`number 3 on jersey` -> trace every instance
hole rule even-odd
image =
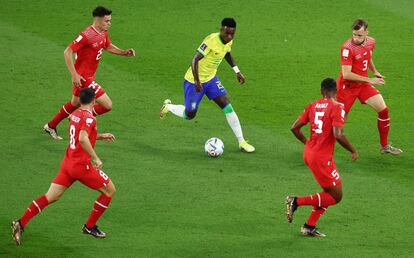
[[[314,133],[320,134],[322,133],[323,121],[321,120],[325,113],[326,112],[315,112],[314,124],[318,126],[317,127],[316,129],[312,129],[316,132]]]

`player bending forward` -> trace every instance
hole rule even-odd
[[[184,101],[185,105],[173,105],[169,99],[165,100],[160,112],[160,118],[164,118],[167,113],[170,112],[179,117],[191,120],[196,116],[198,106],[204,95],[215,102],[223,111],[229,124],[235,135],[239,143],[240,150],[247,152],[254,152],[255,148],[244,139],[240,123],[238,117],[233,108],[227,95],[227,91],[222,84],[216,74],[218,68],[224,57],[233,69],[240,84],[244,83],[245,79],[236,64],[230,52],[236,30],[236,21],[232,18],[226,18],[222,20],[220,32],[211,34],[205,38],[193,57],[191,66],[185,75],[184,85]]]
[[[385,84],[384,76],[379,73],[374,64],[371,56],[375,46],[375,40],[368,36],[368,24],[365,20],[357,19],[352,26],[353,34],[352,38],[348,40],[342,45],[341,52],[341,71],[337,83],[338,92],[337,97],[338,102],[343,103],[345,112],[348,113],[357,97],[362,104],[367,104],[375,110],[378,114],[378,120],[377,125],[380,138],[380,153],[385,154],[390,153],[396,155],[402,153],[402,150],[391,146],[388,142],[388,138],[390,123],[389,111],[381,94],[373,85],[381,85]],[[370,79],[368,76],[368,69],[372,71],[375,77]]]
[[[340,202],[342,198],[342,186],[341,179],[333,158],[335,140],[351,153],[352,160],[356,160],[358,156],[357,152],[344,135],[343,129],[345,113],[341,104],[334,100],[336,92],[336,83],[334,79],[327,78],[321,82],[321,91],[323,98],[315,101],[308,105],[304,111],[294,123],[291,129],[296,138],[305,144],[304,153],[303,157],[306,165],[309,167],[318,183],[323,188],[322,192],[307,196],[301,197],[296,197],[288,196],[286,199],[288,223],[292,222],[294,213],[298,207],[306,205],[313,206],[313,209],[307,222],[302,227],[300,232],[304,235],[319,237],[323,237],[326,235],[316,230],[316,224],[321,215],[325,212],[327,208]],[[310,139],[308,140],[301,131],[301,128],[308,123],[310,123]]]
[[[93,107],[92,111],[95,116],[109,112],[112,108],[112,101],[101,86],[95,80],[95,74],[104,50],[110,53],[125,56],[135,56],[134,49],[123,50],[112,44],[107,32],[111,25],[111,15],[112,11],[102,6],[97,6],[93,12],[93,24],[80,34],[76,38],[64,51],[64,56],[67,67],[71,75],[73,84],[72,97],[71,101],[67,102],[54,117],[54,118],[43,126],[44,131],[50,134],[53,139],[58,140],[62,139],[58,134],[56,128],[61,121],[68,116],[79,107],[79,93],[82,88],[89,87],[95,91],[97,105]],[[76,52],[76,60],[74,64],[73,56]]]
[[[32,202],[19,220],[12,222],[12,236],[17,245],[21,245],[21,238],[23,230],[31,219],[43,210],[48,205],[58,200],[71,185],[74,181],[78,181],[92,189],[97,190],[101,193],[95,202],[91,214],[82,229],[83,233],[92,235],[97,238],[105,238],[106,234],[97,228],[96,222],[106,210],[115,192],[115,186],[107,175],[101,170],[102,162],[94,151],[95,140],[100,140],[115,141],[115,136],[109,133],[99,134],[97,132],[96,120],[92,113],[95,95],[93,88],[85,88],[80,91],[80,108],[71,114],[69,128],[70,142],[58,173],[52,182],[47,193],[39,197]]]

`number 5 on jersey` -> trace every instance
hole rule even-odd
[[[318,126],[317,127],[316,129],[312,129],[316,132],[314,133],[320,134],[322,133],[323,121],[321,120],[325,113],[326,112],[315,112],[314,124]]]

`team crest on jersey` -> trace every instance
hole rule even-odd
[[[98,47],[98,43],[97,42],[93,44],[93,47]]]
[[[357,60],[361,59],[363,57],[359,54],[354,58]]]
[[[208,46],[204,43],[202,43],[200,47],[201,50],[205,51],[205,50],[207,47]]]
[[[89,126],[93,123],[93,119],[91,118],[87,118],[86,120],[86,124]]]
[[[74,115],[70,115],[71,122],[72,121],[76,123],[79,123],[80,119],[80,118]]]

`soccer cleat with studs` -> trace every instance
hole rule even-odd
[[[164,102],[160,110],[160,119],[163,119],[165,116],[169,111],[167,107],[168,104],[171,104],[171,100],[167,99],[165,100],[164,101]]]
[[[288,222],[291,223],[293,220],[293,215],[297,208],[298,207],[296,203],[296,197],[291,196],[287,196],[286,199],[285,204],[286,202],[286,214]]]
[[[94,236],[96,238],[100,238],[102,239],[106,237],[106,233],[100,230],[97,225],[96,225],[90,229],[84,224],[82,228],[82,230],[84,234],[88,234]]]
[[[304,224],[301,228],[301,234],[306,236],[315,237],[326,237],[326,235],[319,231],[317,228],[313,227],[309,227],[305,225]]]
[[[251,145],[247,142],[249,141],[244,141],[239,144],[239,148],[242,152],[251,153],[255,151],[255,150],[254,146]]]
[[[402,153],[404,151],[400,150],[402,149],[396,148],[390,145],[387,145],[383,147],[382,146],[380,150],[381,154],[389,154],[398,155]]]
[[[58,140],[62,140],[62,137],[58,135],[58,133],[56,129],[51,127],[47,124],[45,124],[43,128],[44,131],[50,135],[53,139]]]
[[[23,231],[23,229],[21,225],[19,220],[15,221],[12,221],[11,225],[12,233],[12,237],[15,242],[17,246],[21,245],[21,239]]]

